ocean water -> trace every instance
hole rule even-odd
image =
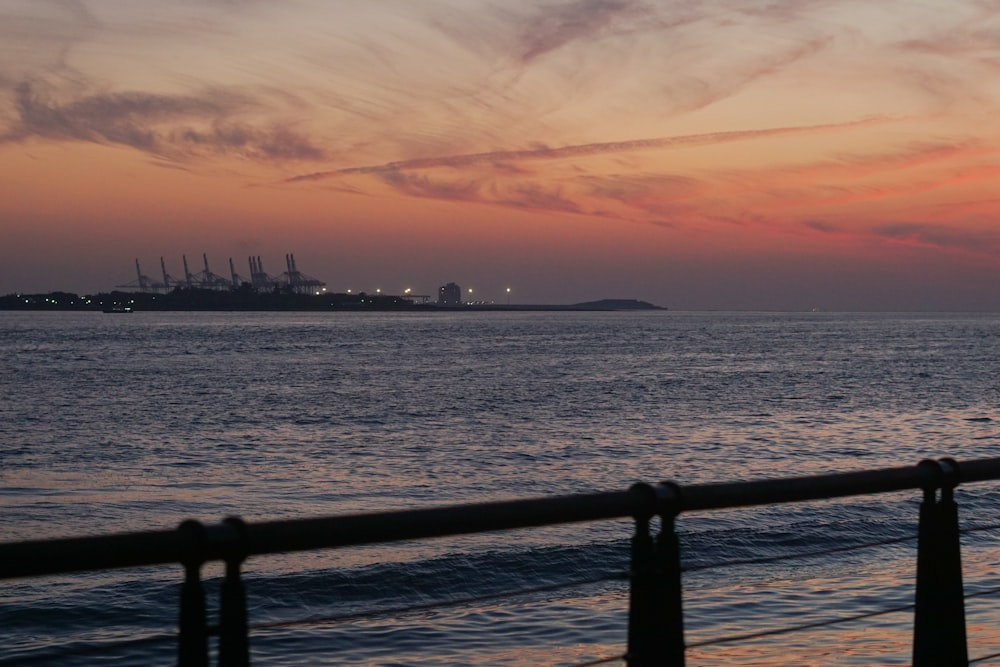
[[[693,483],[767,478],[910,465],[926,457],[1000,457],[1000,315],[988,314],[657,313],[514,312],[388,313],[0,313],[0,539],[5,541],[172,528],[187,517],[213,523],[234,514],[249,521],[387,510],[628,488],[635,481]],[[387,545],[252,558],[243,566],[249,594],[252,660],[257,665],[575,665],[625,652],[630,521],[610,521]],[[762,564],[724,565],[739,560],[798,554],[915,535],[919,493],[902,493],[826,502],[682,515],[680,520],[689,665],[908,665],[912,614],[904,611],[811,630],[718,644],[724,638],[911,604],[916,552],[914,541]],[[0,665],[147,665],[173,662],[180,566],[0,581]],[[999,484],[963,486],[958,493],[963,526],[984,528],[962,536],[966,592],[1000,588]],[[1000,593],[968,599],[970,658],[1000,652]],[[204,569],[213,607],[221,568]]]

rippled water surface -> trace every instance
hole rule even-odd
[[[214,522],[234,513],[251,521],[627,488],[634,481],[696,483],[909,465],[925,457],[1000,457],[1000,315],[635,313],[135,313],[128,315],[2,312],[0,320],[0,525],[3,541],[173,527],[188,517]],[[397,545],[257,558],[245,564],[253,625],[252,642],[254,664],[571,665],[624,652],[627,600],[629,522],[616,521]],[[684,516],[679,521],[685,565],[688,664],[908,664],[910,614],[892,614],[807,632],[699,647],[715,639],[912,603],[915,546],[912,542],[764,565],[695,569],[742,559],[812,551],[915,534],[917,496],[897,495]],[[0,583],[0,664],[167,664],[172,662],[179,569],[152,568]],[[967,592],[1000,587],[1000,531],[984,530],[964,536]],[[1000,595],[969,600],[970,656],[1000,652]],[[983,483],[959,492],[966,525],[1000,525],[1000,487]],[[401,611],[415,605],[474,599],[451,607]],[[356,613],[349,622],[284,623]],[[209,590],[220,572],[208,567]]]

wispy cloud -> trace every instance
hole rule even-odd
[[[324,151],[310,142],[308,138],[279,125],[261,129],[242,123],[222,123],[214,124],[207,132],[189,128],[170,134],[170,144],[174,146],[205,146],[217,152],[239,151],[252,157],[281,160],[319,160],[325,157]]]
[[[407,174],[398,170],[385,170],[378,175],[380,179],[398,191],[409,196],[457,201],[478,201],[482,200],[480,184],[472,179],[467,179],[459,181],[436,181],[426,176],[416,174]]]
[[[728,175],[720,175],[719,180],[730,179],[748,184],[740,194],[742,199],[751,191],[755,204],[775,213],[809,207],[816,209],[835,207],[842,209],[880,200],[897,200],[901,205],[932,192],[970,182],[989,183],[1000,171],[995,164],[1000,148],[963,139],[951,143],[922,141],[910,142],[893,150],[867,154],[837,154],[805,164],[781,165]]]
[[[626,0],[575,0],[567,3],[557,4],[542,4],[535,15],[526,23],[519,37],[520,46],[518,57],[521,62],[527,63],[573,42],[593,39],[612,30],[618,21],[649,15],[645,4]]]
[[[208,117],[222,115],[231,111],[239,102],[225,95],[211,94],[199,97],[157,95],[139,92],[95,94],[61,105],[43,98],[30,83],[23,82],[16,87],[16,106],[20,122],[5,138],[10,141],[32,136],[125,144],[144,150],[153,150],[157,143],[156,135],[149,127],[162,121],[188,117]]]
[[[500,55],[519,69],[556,52],[572,47],[586,48],[599,40],[616,36],[625,36],[662,28],[665,22],[654,4],[641,0],[547,0],[546,2],[521,4],[509,2],[469,7],[466,11],[452,9],[430,16],[428,23],[449,39],[461,44],[472,53]],[[691,12],[672,7],[668,23],[672,25]]]
[[[957,252],[979,256],[994,256],[1000,249],[1000,229],[986,228],[975,229],[963,226],[958,227],[937,222],[890,221],[864,227],[819,220],[803,221],[801,226],[822,235],[841,238],[869,244],[886,243],[933,249],[948,252]]]
[[[718,233],[726,226],[738,226],[743,234],[836,237],[855,244],[899,244],[982,255],[998,251],[997,234],[980,229],[976,221],[995,204],[964,205],[962,184],[978,184],[972,192],[1000,177],[1000,168],[994,165],[997,148],[971,141],[911,142],[892,150],[873,154],[844,152],[802,165],[762,165],[746,170],[643,171],[629,159],[620,173],[610,172],[602,156],[633,151],[706,146],[742,140],[763,139],[809,133],[819,137],[841,129],[871,131],[869,126],[885,119],[870,119],[854,123],[780,128],[595,144],[432,158],[339,170],[333,182],[375,194],[373,184],[382,184],[405,196],[477,203],[549,213],[567,213],[599,216],[610,221],[640,222],[701,235]],[[934,192],[954,193],[949,211],[936,210]],[[923,215],[928,221],[879,224],[879,220],[915,219]],[[565,161],[561,164],[532,168],[534,160]],[[877,213],[861,208],[875,200],[882,200]],[[645,164],[664,164],[662,158]]]
[[[248,95],[222,89],[208,89],[196,95],[164,95],[137,92],[94,93],[60,104],[39,93],[31,83],[21,82],[15,88],[15,104],[17,119],[0,138],[0,142],[12,142],[35,138],[69,140],[125,146],[162,157],[178,159],[197,153],[239,154],[251,158],[270,160],[316,160],[324,157],[324,152],[305,137],[286,127],[275,125],[260,128],[238,120],[240,115],[256,108],[258,104]]]
[[[784,135],[814,133],[855,127],[887,121],[883,118],[869,118],[850,122],[804,126],[794,126],[720,132],[608,142],[604,142],[558,147],[540,147],[524,150],[491,152],[412,159],[376,165],[352,167],[311,173],[289,177],[286,182],[311,181],[354,174],[377,174],[381,172],[437,168],[459,168],[482,164],[509,163],[537,160],[560,160],[637,151],[718,144]]]
[[[699,110],[734,96],[755,82],[777,74],[796,63],[822,51],[832,40],[828,37],[812,37],[796,41],[788,45],[738,61],[725,64],[708,73],[699,68],[694,68],[689,76],[679,72],[667,82],[657,87],[671,113],[687,113]]]
[[[521,183],[512,188],[505,197],[498,198],[496,203],[513,207],[552,212],[571,213],[582,213],[581,207],[578,202],[567,196],[557,187],[545,187],[540,185]]]
[[[101,25],[84,2],[77,0],[37,0],[30,2],[0,4],[0,41],[7,56],[0,61],[0,74],[11,80],[17,80],[25,76],[45,72],[57,74],[68,69],[67,56],[71,48],[87,37],[95,34]]]

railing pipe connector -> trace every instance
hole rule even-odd
[[[200,570],[207,557],[208,537],[204,525],[194,520],[187,520],[178,525],[177,534],[179,559],[185,570],[185,577],[181,590],[178,642],[178,667],[208,667],[209,663],[207,626],[204,590],[200,578]]]
[[[628,492],[632,498],[633,504],[632,516],[637,521],[643,520],[647,522],[654,516],[658,514],[659,498],[657,490],[648,483],[638,482],[629,487]]]
[[[933,495],[936,491],[942,487],[944,479],[944,472],[939,462],[932,459],[923,459],[916,466],[917,470],[920,475],[920,488],[924,491],[925,497],[929,493]]]
[[[941,488],[943,494],[951,495],[954,490],[962,481],[962,472],[959,464],[955,459],[948,457],[938,459],[937,463],[942,475]]]
[[[673,481],[661,481],[654,488],[657,504],[657,513],[661,518],[672,517],[676,517],[683,509],[683,495],[681,486]]]

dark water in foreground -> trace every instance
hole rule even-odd
[[[696,483],[909,465],[925,457],[1000,457],[1000,315],[634,313],[444,313],[412,314],[40,313],[4,312],[0,322],[0,540],[171,528],[187,517],[213,523],[232,513],[251,521],[627,488],[633,481]],[[254,559],[245,564],[252,625],[274,624],[251,632],[254,664],[571,665],[624,652],[627,601],[628,521],[611,522]],[[697,648],[714,639],[912,603],[915,543],[901,544],[776,563],[691,571],[684,577],[689,665],[835,665],[908,664],[911,614],[890,614],[829,628]],[[148,568],[0,583],[0,664],[170,664],[180,568]],[[685,562],[693,567],[915,535],[917,495],[895,494],[872,498],[682,516],[679,522]],[[967,593],[1000,587],[1000,530],[983,530],[963,538]],[[968,600],[971,658],[1000,651],[1000,595]],[[1000,525],[1000,486],[982,484],[960,490],[961,515],[966,526]],[[284,623],[358,613],[348,622]],[[476,598],[447,608],[397,609]],[[220,571],[208,567],[209,591],[216,590]]]

